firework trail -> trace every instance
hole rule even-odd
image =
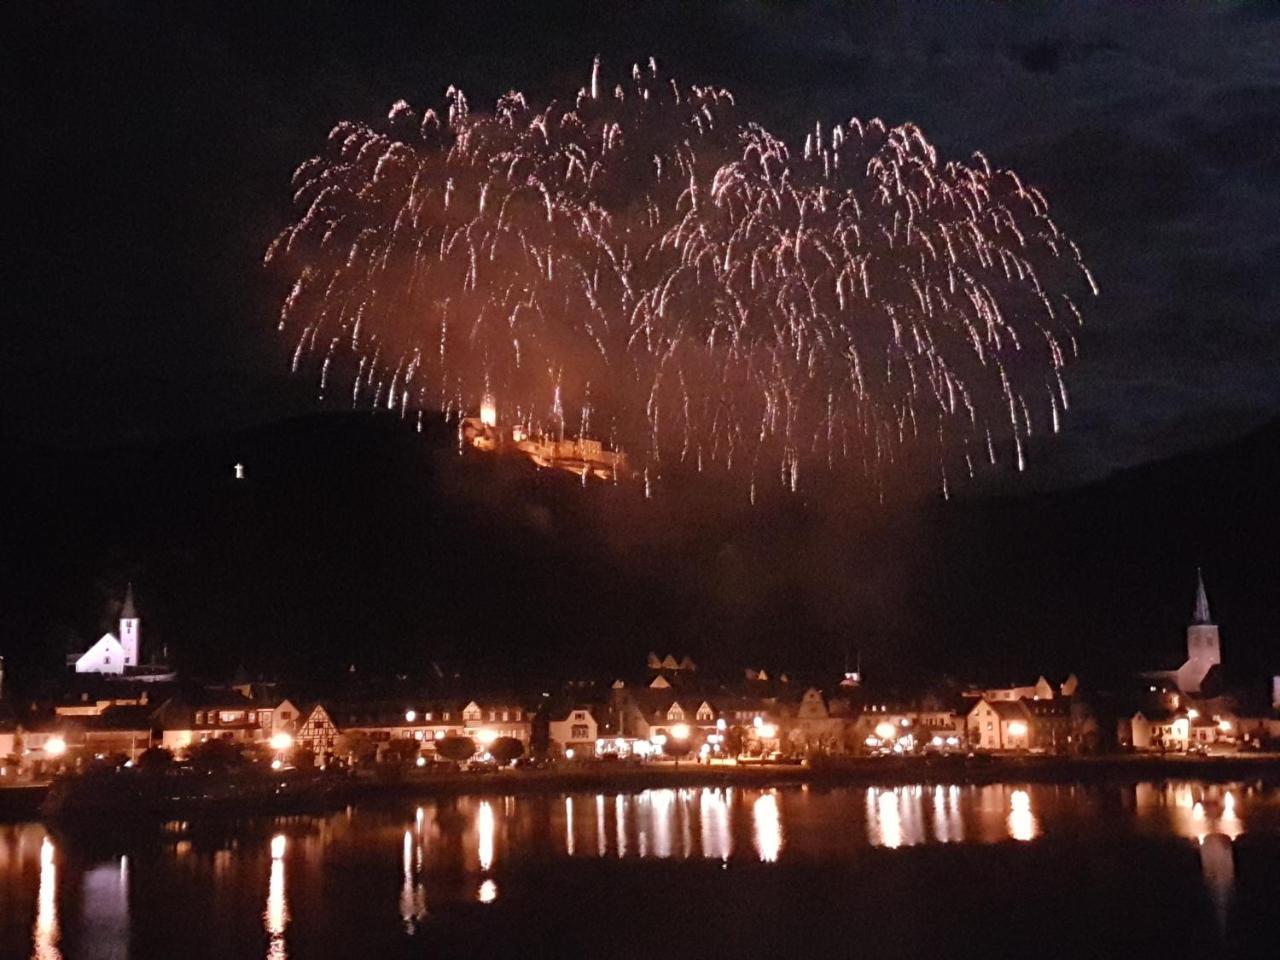
[[[890,465],[922,456],[934,464],[945,494],[950,473],[1007,455],[1022,468],[1025,442],[1035,431],[1056,431],[1069,399],[1061,373],[1077,352],[1078,299],[1098,291],[1076,245],[1056,228],[1043,195],[976,153],[970,163],[943,162],[918,127],[858,121],[809,133],[801,154],[737,111],[730,92],[662,78],[653,62],[607,91],[597,61],[589,85],[571,99],[535,106],[515,91],[499,99],[491,115],[472,114],[464,94],[451,87],[441,108],[418,113],[402,100],[393,105],[382,129],[345,121],[334,127],[322,154],[302,164],[292,178],[297,219],[275,239],[265,257],[294,278],[279,319],[296,337],[293,366],[316,365],[322,393],[340,382],[355,404],[460,415],[491,401],[501,419],[531,434],[594,435],[622,449],[647,479],[683,466],[729,470],[796,489],[802,470],[848,471],[881,484]]]

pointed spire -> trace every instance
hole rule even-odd
[[[1193,625],[1202,625],[1211,624],[1212,621],[1201,569],[1197,567],[1197,591],[1192,621]]]
[[[133,590],[131,580],[127,586],[126,592],[120,614],[120,619],[136,619],[137,615],[135,606]]]

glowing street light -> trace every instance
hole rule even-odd
[[[415,722],[417,715],[416,711],[412,709],[407,709],[404,715],[404,718],[407,723],[411,723]]]
[[[897,732],[895,725],[888,721],[882,721],[875,726],[875,735],[882,740],[886,740],[894,738]]]
[[[481,730],[476,735],[476,739],[481,745],[488,746],[493,744],[498,737],[497,731],[492,730]]]
[[[1022,721],[1011,721],[1008,726],[1008,731],[1011,736],[1018,737],[1024,736],[1028,733],[1028,728],[1026,723]]]
[[[674,725],[671,729],[671,735],[678,740],[684,740],[689,737],[690,729],[687,724],[682,723]]]
[[[284,751],[290,749],[294,743],[294,739],[292,735],[287,732],[282,731],[276,733],[271,736],[269,742],[271,749],[278,751]]]
[[[776,735],[776,727],[772,724],[761,724],[758,728],[759,736],[763,739],[773,739]]]
[[[65,740],[61,737],[55,736],[50,738],[45,742],[44,749],[46,756],[51,757],[59,757],[66,753],[67,747]]]

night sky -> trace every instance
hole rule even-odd
[[[1265,5],[1215,4],[1152,11],[1107,3],[1046,7],[903,5],[699,4],[633,5],[558,5],[556,13],[381,3],[357,16],[340,5],[67,4],[22,7],[10,39],[20,84],[9,108],[19,189],[2,383],[5,432],[40,441],[85,444],[221,429],[314,409],[312,380],[287,375],[289,348],[272,326],[283,282],[259,266],[266,243],[289,218],[289,175],[342,117],[375,120],[400,96],[418,104],[437,103],[449,82],[463,86],[477,110],[511,86],[540,98],[585,83],[594,53],[620,75],[651,54],[683,80],[729,86],[749,112],[794,141],[814,120],[839,121],[853,115],[919,122],[945,155],[964,157],[977,148],[1045,190],[1063,227],[1081,243],[1105,295],[1089,305],[1083,360],[1069,372],[1075,403],[1063,437],[1035,460],[1041,478],[1058,484],[1239,434],[1280,410],[1280,289],[1272,280],[1280,248],[1280,12]]]
[[[289,176],[342,118],[376,121],[401,96],[417,106],[438,104],[449,83],[461,85],[476,111],[513,86],[539,100],[586,83],[596,53],[613,76],[652,56],[682,82],[728,86],[748,113],[796,145],[813,123],[881,115],[888,123],[918,122],[946,158],[982,151],[1047,193],[1057,222],[1080,244],[1104,294],[1088,304],[1082,358],[1067,371],[1074,401],[1061,437],[1035,445],[1028,477],[1001,476],[1002,489],[1073,486],[1149,460],[1232,440],[1280,413],[1280,283],[1280,10],[1270,5],[964,5],[678,4],[628,4],[529,4],[500,9],[469,4],[31,4],[5,15],[17,82],[6,99],[17,206],[11,207],[8,293],[0,385],[5,437],[41,445],[82,448],[223,432],[318,410],[312,373],[288,374],[291,347],[274,326],[285,279],[261,267],[266,244],[291,218]],[[751,601],[753,575],[734,575],[731,544],[717,547],[726,596]],[[856,623],[861,586],[830,616],[833,637]],[[911,599],[904,574],[895,590],[873,600],[886,609]],[[743,564],[748,572],[773,548],[766,542]],[[688,568],[710,573],[695,554]]]

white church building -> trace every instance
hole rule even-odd
[[[121,674],[139,666],[140,640],[140,623],[135,606],[132,585],[129,584],[120,614],[118,634],[105,633],[83,653],[72,657],[75,672],[79,674]]]
[[[1203,681],[1212,668],[1221,664],[1221,654],[1219,628],[1212,620],[1202,575],[1197,570],[1197,590],[1192,620],[1187,629],[1187,659],[1174,675],[1177,687],[1183,694],[1200,694]]]

